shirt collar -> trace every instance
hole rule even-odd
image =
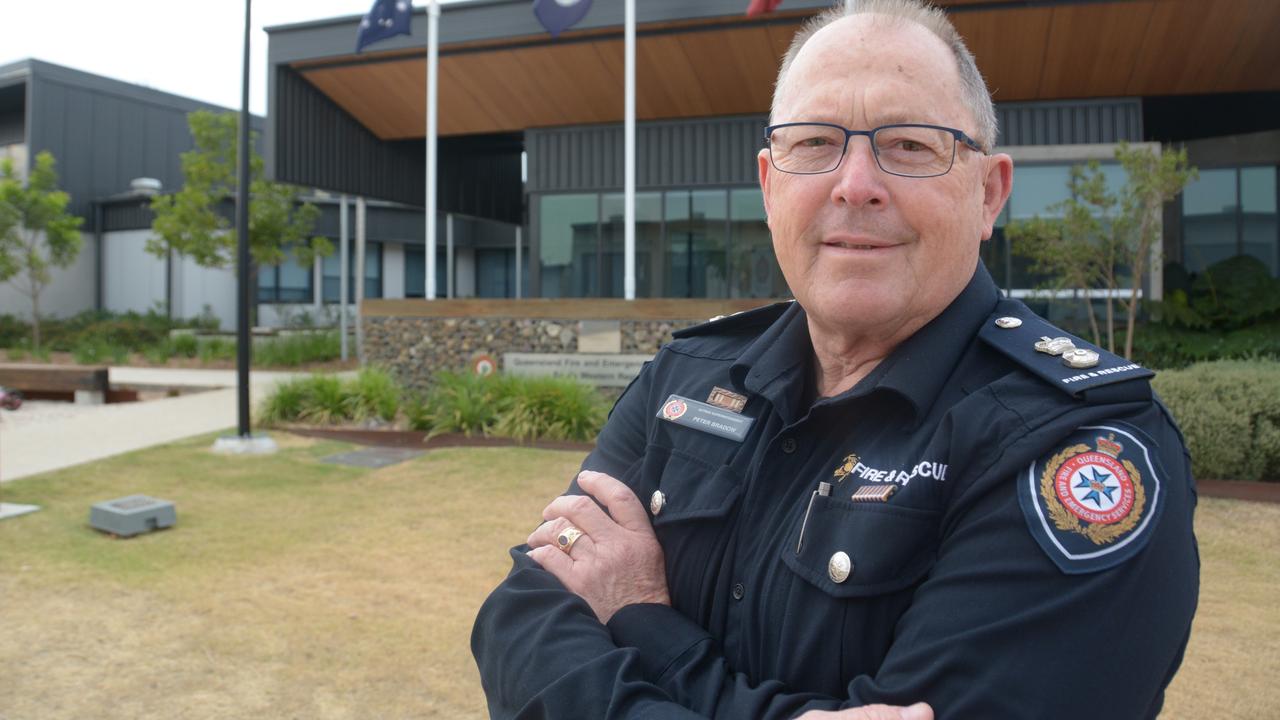
[[[983,322],[993,310],[998,300],[998,290],[985,267],[980,261],[970,281],[957,297],[936,317],[900,345],[866,377],[853,388],[832,401],[864,396],[878,390],[892,391],[909,402],[917,423],[927,414],[949,377],[949,370],[956,366]],[[731,367],[731,379],[739,389],[765,396],[786,419],[795,417],[802,399],[791,382],[774,382],[780,379],[793,380],[813,355],[806,314],[798,303],[793,303],[779,318],[746,348]]]
[[[995,284],[983,263],[979,261],[970,281],[957,297],[936,317],[900,345],[866,377],[845,395],[862,396],[877,390],[891,390],[906,399],[911,406],[917,424],[927,415],[946,383],[952,380],[951,372],[959,363],[961,357],[971,346],[982,324],[993,311],[1000,296]]]

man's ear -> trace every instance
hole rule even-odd
[[[983,229],[982,240],[987,240],[992,236],[995,222],[1007,201],[1011,191],[1013,176],[1013,161],[1009,155],[1001,153],[986,158],[986,171],[983,180]]]
[[[758,165],[758,178],[761,189],[766,217],[766,221],[770,216],[770,195],[771,173],[773,169],[770,162],[769,153],[769,149],[765,148],[760,150],[757,157]]]

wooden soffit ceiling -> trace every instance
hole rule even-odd
[[[1280,90],[1280,45],[1270,37],[1280,25],[1280,2],[1272,0],[1133,0],[1029,6],[1018,0],[951,0],[952,20],[970,46],[997,102],[1103,97],[1190,94]],[[623,38],[616,30],[563,35],[557,43],[545,38],[516,38],[488,44],[442,46],[439,61],[439,130],[442,135],[489,133],[550,126],[620,122],[623,114]],[[806,15],[776,14],[758,19],[641,26],[637,42],[637,117],[641,120],[767,113],[778,61]],[[383,140],[422,138],[425,125],[425,63],[422,49],[296,63],[294,69]]]

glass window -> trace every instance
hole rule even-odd
[[[421,246],[405,245],[404,250],[404,290],[406,298],[425,298],[425,248]]]
[[[1105,163],[1100,165],[1100,169],[1105,177],[1105,183],[1107,192],[1118,197],[1125,187],[1128,181],[1127,174],[1123,166],[1117,163]]]
[[[491,298],[514,297],[514,249],[475,249],[476,297]]]
[[[782,298],[790,296],[790,292],[776,260],[763,206],[762,194],[759,188],[731,189],[729,193],[732,246],[732,263],[728,296],[738,298]]]
[[[725,190],[667,191],[665,200],[666,240],[662,270],[664,275],[663,296],[682,298],[728,296],[727,238],[727,194]]]
[[[293,255],[286,249],[287,256],[285,261],[279,265],[258,267],[258,283],[257,302],[308,303],[313,302],[313,268],[300,265]]]
[[[382,261],[381,242],[366,242],[365,255],[365,298],[382,298]],[[322,261],[322,298],[324,302],[337,303],[339,299],[340,287],[340,243],[331,238],[336,250]],[[355,272],[356,268],[354,240],[349,240],[348,297],[348,302],[354,302],[355,294]]]
[[[662,195],[656,192],[644,192],[635,195],[636,297],[661,296],[660,285],[656,284],[654,278],[661,277],[662,268],[654,264],[661,261],[662,253],[657,251],[662,242]],[[624,273],[625,269],[625,218],[624,195],[620,193],[604,194],[601,201],[602,224],[601,229],[601,244],[604,285],[601,297],[625,297]]]
[[[257,296],[257,302],[262,303],[276,302],[276,270],[275,266],[259,266],[257,275],[258,279]]]
[[[1237,186],[1237,169],[1200,170],[1198,179],[1187,186],[1183,194],[1183,264],[1188,272],[1200,272],[1218,261],[1237,255],[1237,211],[1238,207]]]
[[[1241,249],[1242,253],[1256,257],[1266,264],[1274,277],[1280,272],[1280,242],[1280,226],[1277,222],[1277,169],[1273,167],[1248,167],[1240,169],[1241,216],[1243,245]]]
[[[296,257],[290,256],[286,261],[277,267],[278,273],[278,298],[279,302],[300,303],[309,303],[313,301],[312,285],[313,272],[311,267],[299,264]]]
[[[1008,201],[1010,217],[1015,220],[1029,219],[1036,216],[1045,217],[1058,216],[1049,214],[1047,207],[1067,199],[1070,174],[1070,165],[1055,165],[1053,166],[1034,166],[1020,167],[1016,170],[1014,188]]]
[[[404,280],[405,298],[425,298],[425,248],[420,245],[406,245],[404,249],[405,255]],[[436,298],[445,298],[447,293],[446,276],[446,250],[438,245],[436,267]]]
[[[546,297],[595,297],[599,294],[598,251],[598,209],[599,195],[593,193],[577,195],[552,195],[539,198],[539,259],[541,275],[541,296]]]

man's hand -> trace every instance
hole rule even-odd
[[[644,603],[670,604],[665,572],[664,555],[651,526],[647,513],[631,489],[610,475],[585,470],[577,478],[579,487],[590,496],[561,496],[548,505],[542,515],[546,521],[528,537],[529,555],[570,590],[587,601],[601,623],[605,623],[621,608],[631,604]],[[556,543],[557,536],[570,525],[585,533],[572,544],[570,553],[561,552]],[[590,498],[597,498],[608,510],[608,515]]]
[[[797,720],[933,720],[934,715],[930,706],[924,703],[917,703],[908,707],[904,707],[881,705],[874,705],[835,711],[810,711],[800,716]]]

